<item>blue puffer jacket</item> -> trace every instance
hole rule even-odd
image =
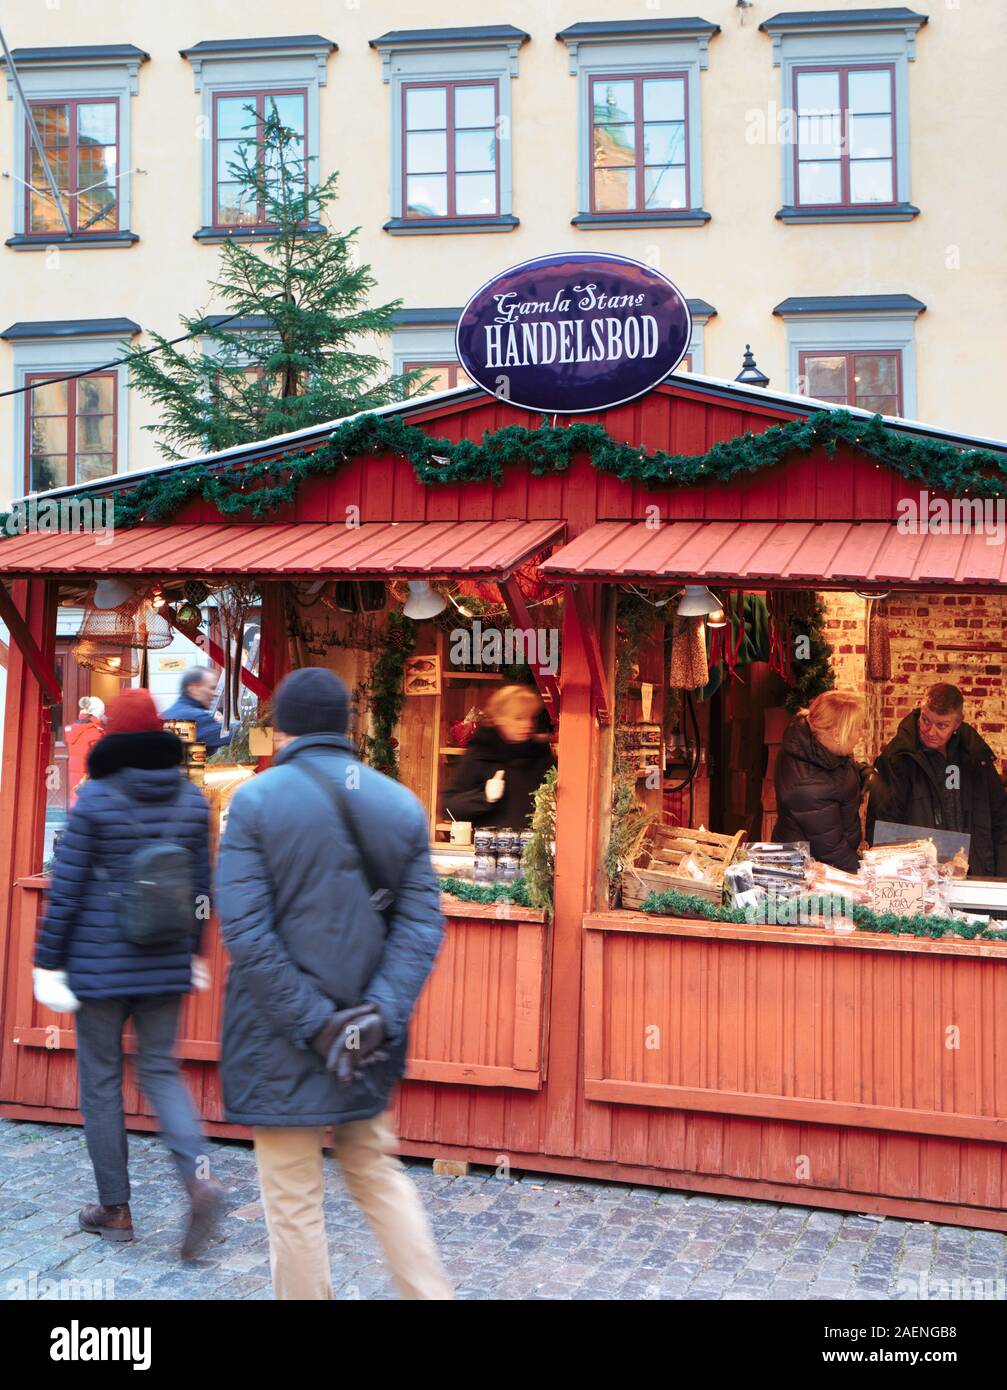
[[[430,860],[427,818],[418,800],[400,784],[356,762],[350,741],[337,735],[308,735],[296,739],[279,752],[271,768],[240,787],[232,799],[217,866],[217,910],[222,933],[231,957],[223,1025],[222,1070],[225,1112],[231,1122],[264,1126],[319,1126],[371,1117],[386,1108],[392,1088],[403,1072],[409,1019],[438,952],[443,930],[439,888]],[[336,1010],[361,1003],[373,1004],[382,1015],[388,1035],[387,1060],[371,1064],[362,1079],[347,1086],[338,1083],[309,1044]],[[327,795],[297,765],[303,758],[343,784],[362,836],[385,873],[396,898],[386,936],[384,918],[374,910],[356,850]]]
[[[198,952],[209,906],[209,806],[201,791],[179,771],[185,753],[180,740],[170,732],[107,735],[92,748],[88,762],[89,779],[82,787],[59,842],[50,875],[47,909],[36,948],[35,965],[46,970],[67,970],[70,989],[81,999],[183,994],[190,990],[191,956]],[[126,940],[118,927],[116,896],[133,852],[163,827],[169,802],[181,793],[181,799],[164,840],[186,847],[192,854],[195,894],[192,940],[174,949],[138,947]],[[121,801],[113,786],[132,803],[133,810]]]

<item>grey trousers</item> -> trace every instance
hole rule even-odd
[[[95,1174],[100,1202],[108,1207],[129,1202],[128,1146],[123,1109],[123,1026],[131,1017],[137,1041],[136,1065],[141,1087],[154,1108],[160,1122],[163,1137],[185,1182],[195,1178],[197,1161],[206,1150],[196,1111],[173,1054],[181,1001],[178,995],[82,1001],[76,1016],[77,1057],[80,1086],[80,1108],[84,1117],[85,1139]]]

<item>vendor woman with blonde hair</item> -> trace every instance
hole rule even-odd
[[[852,692],[828,691],[816,697],[785,732],[775,773],[778,819],[773,836],[775,842],[808,841],[813,859],[854,873],[858,866],[858,849],[862,839],[860,809],[862,784],[860,773],[852,755],[864,727],[864,701]]]
[[[486,719],[475,732],[461,757],[445,799],[447,810],[456,820],[472,822],[475,826],[526,828],[534,803],[534,794],[554,762],[547,733],[542,730],[545,714],[542,700],[532,687],[507,684],[493,693],[487,704]]]

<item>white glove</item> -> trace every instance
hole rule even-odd
[[[486,782],[484,792],[487,801],[491,803],[497,803],[503,796],[505,791],[504,770],[498,770],[491,779]]]
[[[36,1001],[48,1008],[60,1013],[74,1012],[80,1008],[80,1002],[70,989],[66,972],[46,970],[35,967],[33,971],[33,988]]]
[[[191,982],[193,989],[199,992],[207,992],[211,986],[211,975],[206,962],[197,957],[193,957],[191,971]]]

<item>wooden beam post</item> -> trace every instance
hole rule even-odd
[[[52,706],[62,703],[62,690],[53,665],[45,658],[12,598],[4,582],[0,579],[0,617],[7,627],[13,640],[39,685],[47,702]]]
[[[193,625],[180,622],[170,605],[165,604],[159,611],[170,625],[198,646],[205,649],[213,661],[219,666],[224,667],[224,652],[209,636]],[[271,688],[256,675],[243,666],[241,670],[241,679],[246,688],[261,699],[268,699],[272,693]]]
[[[596,717],[600,726],[607,726],[611,721],[611,712],[604,664],[597,627],[586,594],[580,585],[571,583],[568,587],[576,620],[579,627],[589,669]]]
[[[534,629],[523,594],[515,577],[511,575],[500,583],[499,588],[512,621],[516,627],[531,633]],[[540,693],[554,722],[558,719],[560,706],[560,690],[556,674],[545,671],[533,660],[528,663],[531,667]]]

